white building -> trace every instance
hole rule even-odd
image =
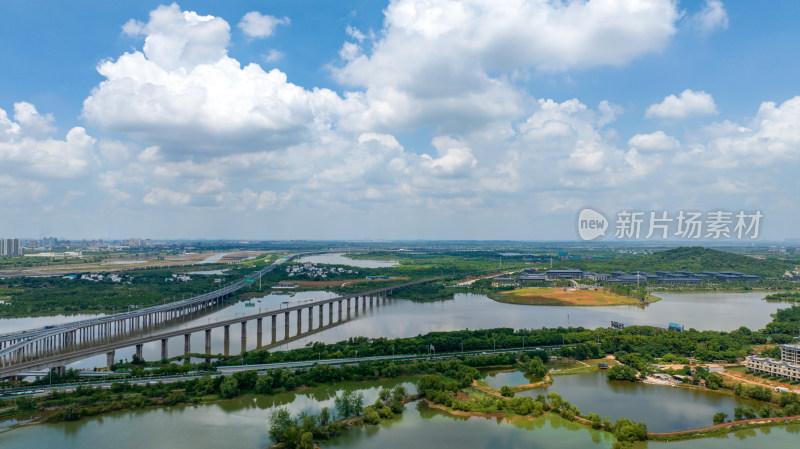
[[[752,356],[745,357],[745,365],[748,370],[760,373],[768,374],[772,376],[785,378],[796,381],[800,381],[800,345],[796,344],[780,345],[781,353],[781,361],[770,358],[763,358]]]

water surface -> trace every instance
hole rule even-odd
[[[325,264],[346,265],[355,267],[370,268],[382,268],[395,266],[400,263],[396,261],[387,261],[363,259],[352,259],[348,257],[343,253],[336,253],[332,254],[325,254],[306,256],[295,260],[298,262],[306,262],[320,264]]]

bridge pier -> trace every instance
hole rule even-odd
[[[369,297],[369,302],[370,308],[372,308],[374,303],[374,299],[372,294],[370,294]]]
[[[161,359],[167,359],[168,357],[168,347],[167,343],[168,339],[162,337],[161,342]]]
[[[284,317],[285,315],[285,326],[284,339],[288,338],[289,337],[290,327],[289,321],[290,319],[289,312],[285,312]]]
[[[135,347],[135,353],[136,357],[140,360],[143,360],[143,344],[136,344]]]
[[[241,324],[241,337],[243,340],[247,338],[247,334],[246,327],[247,323],[246,321],[242,321]]]
[[[359,299],[356,295],[354,302],[354,311],[357,315],[359,311]]]
[[[328,303],[329,311],[329,324],[332,324],[333,322],[333,303],[331,302],[332,303]]]
[[[224,345],[227,347],[230,343],[230,325],[225,325],[224,328]]]
[[[308,308],[308,331],[311,331],[313,328],[313,306],[312,306]]]
[[[211,329],[206,329],[205,332],[205,351],[206,355],[211,353]]]
[[[257,321],[257,334],[260,336],[262,333],[262,322],[263,318],[258,318]]]
[[[322,304],[318,306],[319,308],[319,326],[322,327],[323,323],[323,314],[324,304]]]
[[[297,309],[297,335],[300,335],[302,330],[302,309]]]
[[[190,350],[191,344],[191,334],[187,333],[188,334],[184,334],[184,354],[188,354],[192,351]]]
[[[115,356],[115,352],[116,351],[112,350],[108,352],[107,353],[107,369],[108,367],[109,371],[114,363]]]
[[[362,306],[365,311],[366,311],[366,295],[362,295],[361,300],[362,298]]]

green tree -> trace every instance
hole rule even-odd
[[[511,387],[507,386],[502,386],[500,390],[500,394],[505,397],[510,397],[508,398],[514,397],[515,393],[513,389]]]
[[[607,371],[607,378],[611,380],[634,381],[636,380],[637,373],[636,369],[626,365],[615,365]]]
[[[314,436],[312,432],[304,432],[301,436],[298,448],[303,449],[314,449],[315,447],[314,440]]]
[[[268,374],[259,377],[255,384],[255,389],[256,393],[263,394],[270,394],[272,391],[272,377]]]
[[[239,394],[239,385],[237,380],[233,377],[226,377],[220,385],[220,393],[222,397],[227,399],[235,397]]]
[[[716,426],[716,424],[720,424],[725,422],[728,416],[726,413],[722,412],[717,412],[713,417],[713,422]]]
[[[269,438],[280,443],[287,443],[287,438],[292,433],[290,429],[294,426],[296,428],[296,424],[292,418],[287,408],[283,407],[273,410],[270,414],[270,420],[268,431]]]
[[[534,356],[527,365],[526,370],[526,374],[534,376],[538,378],[542,378],[546,375],[548,370],[545,366],[543,362],[538,356]]]

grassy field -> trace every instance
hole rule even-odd
[[[492,295],[492,299],[500,302],[518,304],[566,306],[602,306],[625,305],[638,305],[642,303],[636,298],[616,294],[606,290],[581,290],[570,288],[531,288],[527,289],[517,289]],[[656,297],[648,301],[653,302]]]

